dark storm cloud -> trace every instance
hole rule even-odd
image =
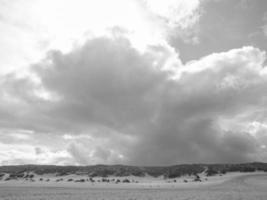
[[[34,128],[36,131],[47,130],[56,135],[62,135],[69,131],[72,142],[68,147],[68,151],[78,164],[91,164],[93,159],[96,162],[114,163],[119,162],[137,165],[162,165],[191,162],[240,162],[253,160],[259,149],[259,141],[246,131],[231,131],[232,127],[226,126],[222,121],[228,119],[235,121],[238,116],[246,115],[249,119],[255,108],[259,109],[266,104],[266,85],[267,77],[262,66],[266,56],[258,49],[251,47],[246,47],[219,54],[214,54],[176,69],[179,75],[177,79],[170,78],[170,72],[161,70],[161,65],[155,64],[158,59],[153,52],[153,47],[150,53],[141,54],[131,46],[127,39],[123,37],[107,38],[101,37],[90,40],[84,45],[75,49],[69,53],[64,54],[59,51],[50,52],[47,59],[33,66],[33,70],[40,79],[43,88],[55,95],[57,100],[44,100],[33,96],[33,84],[28,84],[16,78],[10,79],[6,92],[13,93],[15,97],[16,90],[27,113],[19,113],[23,119],[14,118],[18,124]],[[28,100],[24,93],[19,93],[22,88],[27,89],[29,95],[33,97]],[[91,139],[78,139],[79,134],[88,135]],[[164,59],[168,61],[170,55],[166,55]],[[0,120],[4,124],[10,124]]]

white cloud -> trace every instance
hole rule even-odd
[[[32,145],[28,144],[22,144],[24,145],[18,144],[6,144],[0,143],[0,164],[3,165],[7,165],[28,164],[47,164],[47,163],[60,165],[64,165],[73,164],[74,160],[68,152],[64,150],[58,151],[52,151],[46,147],[40,148],[35,149]]]
[[[266,54],[255,47],[245,47],[220,53],[213,54],[182,66],[175,51],[171,51],[165,46],[155,46],[142,53],[132,47],[130,42],[124,34],[105,37],[101,37],[88,40],[85,45],[76,48],[69,53],[63,53],[59,51],[52,51],[47,58],[49,62],[43,61],[30,67],[39,79],[44,89],[61,97],[58,101],[41,100],[30,94],[35,92],[35,82],[30,82],[10,75],[5,83],[5,92],[19,98],[23,103],[25,111],[14,110],[12,104],[0,107],[5,120],[0,122],[5,128],[12,128],[14,123],[21,128],[34,131],[34,148],[42,146],[48,148],[47,153],[52,158],[46,162],[59,158],[61,163],[89,164],[102,163],[154,164],[168,164],[188,162],[240,162],[252,160],[262,153],[264,142],[260,142],[260,133],[245,128],[244,124],[254,122],[256,117],[265,120],[266,113],[264,107],[266,103],[266,74],[262,73]],[[163,66],[167,63],[174,63],[170,67],[167,71]],[[65,156],[50,152],[63,152]],[[178,78],[173,78],[175,74],[179,74]],[[11,124],[7,116],[13,119]],[[31,154],[24,154],[25,159]],[[19,92],[20,90],[27,91],[27,93]]]
[[[190,27],[194,25],[198,21],[199,15],[198,10],[200,5],[200,1],[198,0],[185,1],[179,0],[144,0],[149,10],[156,15],[164,20],[166,20],[168,25],[173,28],[174,27],[180,27],[181,29],[185,29]]]
[[[161,27],[165,39],[166,38],[177,37],[181,39],[186,43],[195,44],[199,43],[198,35],[199,23],[200,18],[202,14],[202,10],[201,5],[202,1],[198,0],[192,0],[188,1],[178,0],[179,1],[173,0],[142,0],[149,14],[151,14],[152,18],[156,19],[154,23]]]
[[[34,32],[29,31],[29,38],[41,43],[48,39],[39,56],[51,48],[57,49],[48,52],[45,57],[34,64],[27,66],[28,72],[21,75],[17,72],[1,76],[0,86],[0,129],[0,163],[5,164],[43,163],[68,164],[124,163],[139,165],[159,165],[190,162],[237,162],[250,161],[263,155],[267,140],[263,132],[266,119],[266,90],[267,76],[265,67],[266,53],[254,47],[250,46],[212,54],[183,65],[178,54],[167,42],[168,34],[176,29],[180,31],[192,31],[199,18],[200,1],[146,1],[146,7],[143,1],[128,1],[118,0],[110,2],[102,0],[97,3],[90,1],[43,1],[37,0],[22,8],[19,0],[4,12],[18,11],[18,17],[11,13],[4,21],[22,21],[30,16],[36,16],[33,22],[29,21],[27,27],[33,28]],[[19,45],[26,54],[34,50],[33,43],[30,50],[23,49],[27,42]],[[262,125],[255,127],[255,120]],[[72,15],[72,10],[80,10]],[[16,48],[12,44],[10,52]],[[18,136],[22,143],[18,144]]]
[[[190,1],[148,1],[148,10],[141,1],[135,0],[124,1],[120,0],[109,1],[105,0],[94,1],[92,0],[63,0],[30,0],[26,2],[19,0],[17,1],[3,1],[0,5],[0,29],[1,33],[0,44],[0,65],[1,63],[0,73],[7,73],[11,71],[16,71],[19,73],[28,69],[29,64],[42,59],[47,51],[53,49],[58,49],[63,52],[69,52],[74,46],[81,45],[88,39],[109,34],[109,30],[115,27],[127,34],[133,46],[144,51],[148,45],[162,44],[166,43],[166,39],[173,28],[172,26],[179,26],[181,34],[189,27],[193,27],[199,16],[197,12],[199,5],[198,0]],[[166,21],[162,21],[162,16]]]

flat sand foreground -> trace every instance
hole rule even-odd
[[[98,187],[87,187],[81,183],[75,184],[71,187],[70,185],[58,184],[59,185],[51,184],[43,185],[40,183],[32,183],[24,184],[12,182],[5,184],[0,184],[0,199],[7,200],[96,200],[94,199],[103,200],[159,200],[176,200],[184,200],[188,199],[197,200],[232,200],[267,200],[267,173],[257,173],[253,174],[232,174],[224,177],[222,181],[211,181],[208,183],[190,183],[186,184],[178,183],[161,184],[159,183],[154,185],[150,183],[144,184],[126,184],[119,184],[112,188],[111,185],[104,185],[99,184]]]

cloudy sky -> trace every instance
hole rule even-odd
[[[267,0],[89,0],[0,0],[0,165],[23,164],[89,165],[96,164],[166,165],[188,163],[214,163],[260,161],[267,162],[267,53]]]

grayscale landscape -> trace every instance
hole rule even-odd
[[[267,0],[0,0],[0,200],[267,200],[267,9]]]

